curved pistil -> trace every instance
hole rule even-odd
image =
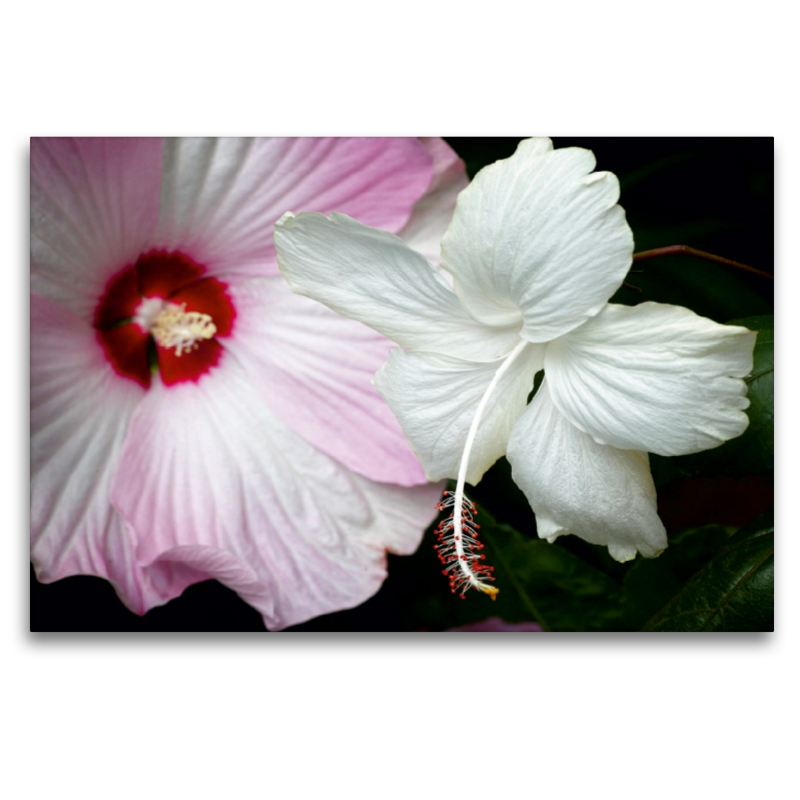
[[[479,526],[474,522],[475,506],[465,495],[464,488],[471,450],[484,412],[489,400],[500,380],[528,343],[522,340],[505,358],[486,389],[477,408],[468,433],[460,465],[455,492],[438,505],[441,510],[452,508],[452,514],[442,522],[436,531],[440,542],[437,546],[440,558],[446,565],[445,574],[450,573],[451,589],[463,597],[466,590],[472,587],[495,598],[499,590],[486,582],[495,580],[491,577],[492,568],[479,563],[486,557],[473,552],[484,548],[477,540]]]

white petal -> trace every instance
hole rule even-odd
[[[620,448],[644,450],[666,456],[692,453],[712,448],[741,434],[748,425],[746,387],[741,378],[750,372],[756,334],[742,327],[720,325],[685,308],[648,302],[634,307],[610,305],[583,326],[549,345],[544,363],[554,402],[565,416],[599,442]]]
[[[415,205],[410,220],[398,234],[411,248],[425,256],[427,260],[436,266],[440,263],[441,242],[452,219],[458,195],[469,183],[464,163],[443,139],[432,137],[421,140],[433,157],[433,178],[427,192]]]
[[[151,242],[157,224],[162,155],[162,140],[145,138],[124,139],[120,138],[31,138],[31,288],[58,301],[87,321],[92,320],[98,298],[112,275],[134,261]]]
[[[166,388],[156,380],[131,422],[112,488],[112,501],[138,536],[138,560],[152,571],[166,564],[181,564],[195,573],[217,578],[260,611],[269,628],[282,628],[322,614],[357,605],[377,591],[386,575],[386,550],[405,553],[413,551],[435,513],[434,505],[442,487],[429,485],[410,489],[374,483],[354,474],[314,448],[280,422],[265,407],[233,358],[228,358],[197,383],[185,383]]]
[[[208,267],[211,274],[278,275],[272,238],[273,223],[291,209],[323,212],[340,211],[377,226],[397,232],[409,219],[413,205],[425,192],[432,175],[432,160],[424,145],[413,139],[385,138],[277,138],[167,139],[158,244],[169,249],[180,249]]]
[[[366,226],[341,214],[332,214],[330,220],[319,214],[288,215],[276,224],[274,237],[281,270],[294,291],[323,303],[334,311],[364,323],[401,345],[417,351],[442,353],[477,361],[491,361],[507,353],[519,340],[518,327],[491,328],[478,322],[468,315],[445,280],[429,262],[392,234]]]
[[[421,356],[395,348],[386,365],[375,377],[376,386],[398,418],[405,434],[431,480],[457,477],[468,433],[480,401],[502,362],[487,363],[469,362],[444,356]],[[529,345],[501,378],[484,412],[471,453],[466,480],[473,485],[478,483],[487,469],[500,457],[505,454],[511,429],[524,410],[533,385],[534,374],[542,367],[543,346]]]
[[[373,376],[386,360],[394,343],[364,325],[335,313],[320,303],[293,293],[284,279],[279,276],[274,278],[237,280],[229,289],[237,310],[237,319],[233,334],[225,343],[226,349],[234,354],[267,405],[281,420],[314,446],[353,470],[373,480],[409,486],[425,482],[424,472],[408,445],[396,419],[372,384]]]
[[[453,221],[442,244],[442,267],[454,275],[456,293],[473,316],[489,324],[507,324],[525,318],[521,336],[533,342],[545,342],[571,330],[599,311],[619,286],[630,267],[634,241],[622,209],[616,205],[619,194],[618,180],[609,173],[590,173],[596,162],[591,152],[576,147],[553,151],[548,138],[522,141],[513,157],[483,168],[459,197]]]
[[[599,444],[573,426],[557,409],[548,392],[549,376],[543,382],[533,400],[512,431],[508,451],[513,479],[526,495],[536,515],[539,536],[552,542],[560,535],[571,533],[591,543],[608,546],[612,556],[619,561],[631,560],[637,552],[652,558],[667,546],[666,532],[656,512],[656,495],[646,452],[619,449]]]

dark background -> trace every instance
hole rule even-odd
[[[612,171],[621,179],[621,202],[634,233],[637,251],[681,243],[750,265],[768,273],[773,271],[773,138],[580,138],[554,137],[554,147],[581,146],[594,151],[598,170]],[[189,587],[182,596],[138,618],[123,606],[106,580],[79,575],[46,585],[38,583],[31,568],[30,630],[37,631],[265,631],[260,614],[214,580]],[[692,258],[674,257],[639,263],[626,281],[643,291],[622,288],[612,300],[633,305],[646,299],[683,305],[720,322],[740,317],[773,313],[772,284],[760,278]],[[305,631],[369,631],[436,630],[449,624],[449,604],[461,602],[449,595],[428,534],[416,555],[404,558],[389,556],[389,577],[378,594],[357,608],[321,617],[290,629]],[[534,531],[533,516],[508,476],[508,465],[502,458],[471,495],[498,518],[522,531]],[[470,177],[486,164],[512,155],[520,138],[450,138],[446,139],[466,163]],[[723,493],[712,498],[729,518],[714,521],[740,525],[772,503],[771,483],[761,480],[735,509]],[[659,488],[661,518],[670,515],[680,521],[684,506],[695,501],[668,484]],[[563,537],[555,544],[611,571],[625,567],[610,565],[602,552],[573,537]],[[424,588],[437,596],[434,605],[442,613],[426,619],[415,615],[413,597]]]

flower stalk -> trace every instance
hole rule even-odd
[[[661,257],[687,255],[707,260],[753,274],[774,282],[774,276],[768,273],[745,264],[687,246],[678,244],[634,253],[632,257],[633,262],[648,260]]]

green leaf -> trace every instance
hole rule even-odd
[[[758,333],[754,354],[754,368],[745,379],[750,405],[746,412],[750,421],[747,429],[742,435],[717,448],[693,455],[670,458],[650,455],[651,469],[657,486],[670,482],[679,478],[700,475],[711,477],[731,476],[736,477],[752,474],[759,474],[774,468],[774,318],[771,314],[734,320],[728,324],[744,326]]]
[[[547,629],[559,631],[604,630],[612,627],[621,614],[619,603],[621,588],[608,576],[592,567],[560,546],[524,536],[509,526],[498,524],[485,509],[479,509],[479,518],[487,562],[495,567],[495,584],[500,590],[492,611],[507,621],[536,620]]]
[[[621,591],[619,586],[607,575],[591,567],[562,547],[539,540],[526,539],[517,532],[505,526],[496,526],[484,539],[488,561],[495,566],[496,585],[502,589],[497,599],[498,613],[508,621],[515,621],[520,609],[529,609],[533,618],[551,631],[589,631],[616,630],[618,621],[622,614],[620,605]]]
[[[771,512],[766,512],[736,533],[710,562],[690,579],[683,587],[642,629],[649,631],[772,631],[774,626],[774,526]]]
[[[632,563],[623,580],[624,591],[623,608],[626,627],[639,631],[645,623],[677,594],[685,583],[714,557],[728,540],[733,530],[719,525],[711,525],[699,528],[688,529],[670,537],[668,548],[656,558],[650,559],[638,558]]]

